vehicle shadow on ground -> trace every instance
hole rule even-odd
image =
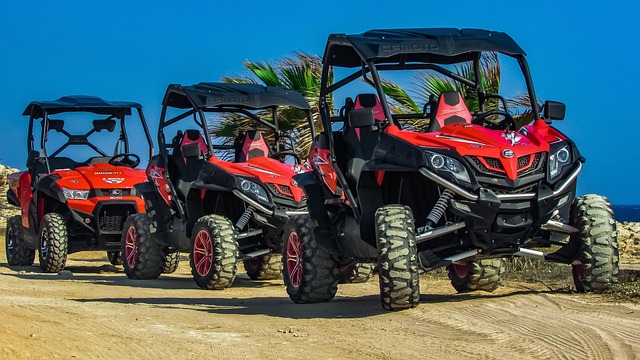
[[[58,280],[67,281],[84,282],[97,285],[116,286],[121,286],[137,288],[158,289],[199,289],[195,282],[190,276],[183,274],[176,275],[170,274],[163,274],[159,278],[150,280],[141,280],[129,279],[124,273],[124,269],[111,265],[104,265],[99,267],[85,266],[68,266],[64,268],[71,273],[43,273],[38,266],[20,267],[11,267],[12,273],[3,273],[2,275],[14,277],[27,280],[46,281]],[[254,281],[249,279],[247,275],[243,274],[238,274],[233,284],[233,288],[256,288],[279,287],[283,286],[282,280],[278,281]]]
[[[382,309],[377,295],[371,295],[355,297],[349,297],[339,296],[328,302],[313,304],[295,304],[287,297],[283,287],[283,296],[279,297],[270,296],[266,297],[254,296],[247,298],[217,298],[213,297],[201,298],[186,297],[182,298],[171,297],[165,298],[109,298],[87,299],[75,299],[75,301],[85,303],[104,302],[120,304],[142,304],[163,309],[190,310],[222,315],[259,315],[291,319],[310,319],[361,318],[388,313]]]

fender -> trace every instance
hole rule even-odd
[[[7,203],[14,206],[20,206],[19,200],[18,198],[12,189],[9,189],[7,192],[6,196],[7,200]]]
[[[336,238],[333,233],[332,226],[324,201],[325,198],[333,197],[333,194],[325,194],[325,190],[321,181],[313,171],[296,175],[292,178],[304,189],[307,201],[307,207],[310,217],[315,220],[318,226],[314,233],[318,246],[325,251],[333,255],[342,255]]]
[[[171,220],[172,216],[170,208],[167,205],[160,197],[156,191],[154,185],[150,182],[139,183],[134,186],[138,194],[139,194],[143,197],[145,204],[147,216],[151,219],[154,228],[150,231],[160,236],[166,235],[168,229],[167,226]]]

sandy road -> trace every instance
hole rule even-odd
[[[150,281],[128,280],[121,269],[108,265],[102,253],[83,253],[72,256],[67,268],[74,276],[40,273],[37,266],[9,270],[4,255],[4,241],[0,238],[0,358],[33,359],[207,359],[211,358],[292,359],[342,359],[350,357],[380,359],[423,359],[472,358],[505,359],[557,358],[568,359],[631,359],[640,357],[640,304],[613,303],[598,295],[579,295],[564,291],[554,292],[541,285],[507,282],[495,293],[456,294],[446,279],[423,278],[421,283],[422,299],[419,308],[393,313],[383,311],[379,303],[377,278],[365,284],[341,285],[336,299],[328,304],[296,305],[289,301],[281,281],[250,281],[246,275],[240,275],[233,287],[224,291],[206,291],[197,289],[190,276],[188,262],[184,260],[176,273]]]

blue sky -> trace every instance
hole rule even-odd
[[[26,158],[26,118],[20,115],[31,100],[52,100],[64,95],[79,94],[96,95],[105,99],[137,101],[143,105],[154,140],[164,91],[169,83],[190,84],[205,81],[218,81],[222,75],[241,73],[243,60],[273,60],[299,50],[322,55],[327,36],[331,33],[359,33],[376,28],[448,27],[474,27],[508,32],[527,52],[538,97],[543,98],[567,103],[567,119],[555,125],[576,142],[587,162],[579,179],[578,194],[597,193],[608,196],[614,204],[640,204],[640,192],[637,185],[640,172],[635,160],[640,123],[631,109],[638,101],[640,75],[632,62],[640,57],[640,33],[637,17],[639,6],[633,2],[557,1],[518,2],[512,1],[468,1],[446,2],[414,1],[329,1],[310,2],[288,1],[261,2],[243,1],[38,1],[4,0],[0,2],[0,130],[0,163],[23,169]]]

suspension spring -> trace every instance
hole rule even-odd
[[[433,226],[438,223],[438,222],[444,214],[448,206],[448,202],[452,199],[454,195],[453,191],[449,190],[450,189],[445,189],[431,211],[427,217],[427,226]]]
[[[253,206],[248,206],[235,225],[236,229],[239,231],[243,229],[247,224],[251,218],[255,210]]]

